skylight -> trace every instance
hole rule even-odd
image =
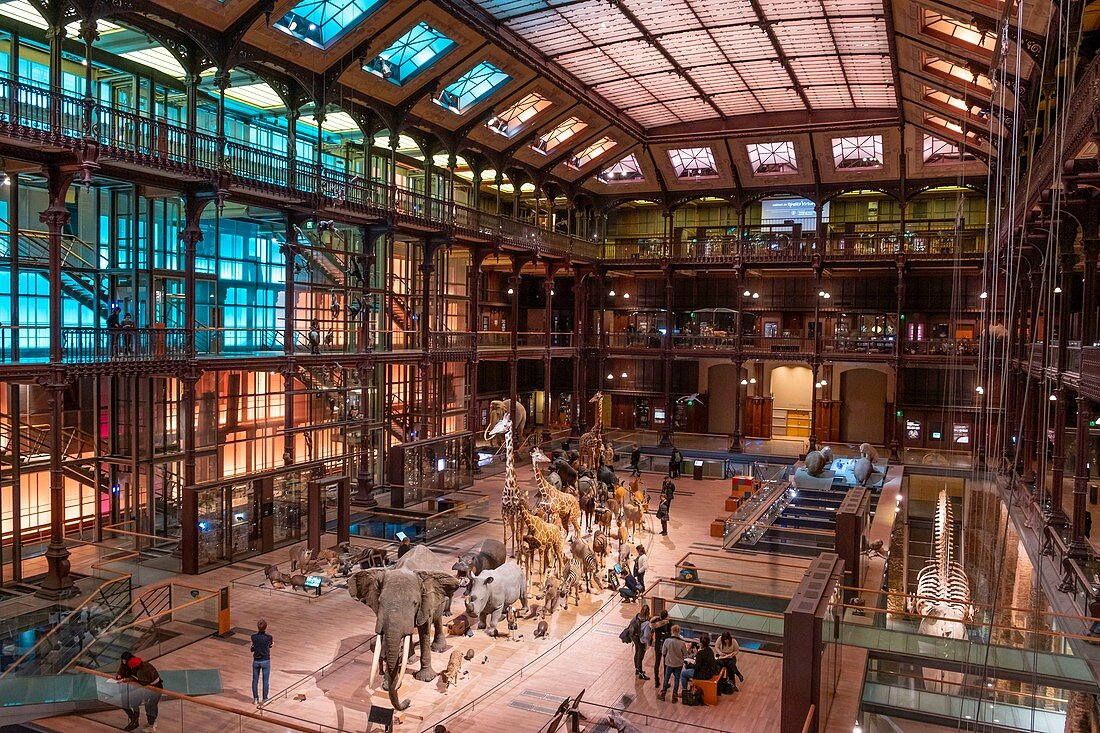
[[[923,136],[923,161],[929,165],[974,160],[974,156],[968,152],[964,151],[958,144],[938,138],[925,132]]]
[[[547,154],[588,126],[585,122],[575,117],[571,117],[556,126],[551,130],[541,136],[531,145],[536,152]]]
[[[120,56],[176,78],[182,78],[187,74],[179,62],[168,50],[160,46],[120,53]]]
[[[567,165],[572,168],[579,170],[614,147],[618,143],[609,137],[605,136],[568,160]]]
[[[420,22],[364,66],[365,70],[378,76],[396,85],[401,86],[457,46],[454,41],[423,22]]]
[[[883,144],[881,135],[866,135],[853,137],[836,138],[832,139],[832,149],[835,167],[839,170],[866,169],[874,169],[883,167]]]
[[[635,155],[631,154],[622,160],[597,174],[596,178],[605,183],[610,183],[634,181],[641,181],[645,179]]]
[[[511,138],[523,128],[528,121],[549,107],[553,104],[545,97],[537,93],[530,93],[503,112],[492,117],[487,123],[488,128],[498,134]]]
[[[925,70],[938,77],[965,84],[987,92],[992,90],[992,82],[985,74],[973,71],[968,68],[942,58],[924,55],[922,59],[922,65]]]
[[[260,109],[273,109],[285,107],[284,102],[268,84],[261,82],[254,84],[227,88],[225,92],[226,97]]]
[[[970,103],[963,99],[954,95],[940,90],[925,86],[923,89],[924,93],[924,100],[932,105],[966,115],[973,119],[983,122],[987,121],[989,117],[989,111],[987,107]]]
[[[707,147],[676,149],[667,151],[676,175],[680,178],[697,178],[716,177],[718,173],[711,148]]]
[[[471,107],[488,97],[511,80],[509,75],[489,62],[483,61],[472,68],[440,92],[433,100],[441,106],[457,114],[463,114]]]
[[[302,0],[285,15],[273,24],[278,29],[296,38],[322,49],[326,49],[342,37],[367,17],[381,4],[382,0]]]
[[[793,141],[782,141],[780,142],[750,144],[746,146],[753,172],[757,175],[774,175],[798,172]]]
[[[338,111],[326,113],[324,122],[322,128],[325,132],[336,133],[359,132],[360,128],[353,118],[346,112]],[[316,116],[311,116],[302,120],[303,123],[311,126],[316,127]],[[388,147],[388,136],[387,139],[383,147]]]
[[[925,34],[935,38],[957,44],[965,48],[987,55],[992,53],[996,44],[996,35],[991,32],[984,31],[974,25],[926,8],[922,8],[922,30]]]

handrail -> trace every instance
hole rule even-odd
[[[816,704],[811,703],[808,709],[806,718],[801,733],[809,733],[813,728],[813,723],[816,712]]]
[[[105,566],[109,563],[132,559],[141,556],[135,551],[122,551],[121,555],[110,560],[92,564],[91,569],[115,573],[119,576],[107,580],[91,593],[63,619],[51,629],[30,649],[9,666],[0,676],[0,680],[5,679],[26,660],[44,648],[53,648],[53,637],[66,623],[68,619],[76,617],[99,599],[103,589],[109,585],[126,581],[132,581],[134,574],[124,571],[108,570]],[[132,595],[132,584],[130,592]]]
[[[161,688],[154,688],[131,681],[126,684],[137,685],[169,698],[195,704],[225,713],[242,716],[269,725],[274,725],[300,733],[317,733],[318,729],[337,730],[323,724],[319,724],[317,729],[307,727],[283,720],[277,722],[249,710],[236,708],[209,700],[195,697]],[[106,679],[114,680],[115,676],[100,671],[78,666],[73,671]],[[284,716],[271,711],[282,718],[291,716]]]

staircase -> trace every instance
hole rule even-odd
[[[396,438],[398,443],[408,442],[409,434],[413,417],[409,405],[392,393],[387,400],[385,414],[385,428]]]
[[[61,234],[62,293],[105,320],[109,312],[110,297],[106,288],[100,285],[98,273],[99,265],[95,260],[95,247],[71,234]],[[48,232],[20,229],[18,233],[16,252],[21,262],[36,264],[44,268],[49,268],[50,253]],[[11,252],[10,243],[7,250]]]
[[[304,239],[309,246],[304,249],[299,249],[299,256],[307,262],[310,273],[320,273],[329,284],[341,288],[347,285],[347,273],[334,254],[324,243],[319,233],[315,230],[294,227],[298,235],[299,244]],[[344,244],[346,250],[346,243],[338,232],[332,231],[332,238]]]

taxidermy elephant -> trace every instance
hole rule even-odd
[[[488,425],[495,425],[506,415],[510,415],[511,405],[511,400],[491,400],[488,421]],[[526,420],[526,410],[522,403],[517,402],[515,406],[514,435],[514,441],[517,446],[522,443]],[[503,435],[493,438],[493,444],[500,446],[503,442]]]
[[[496,627],[505,610],[518,600],[521,604],[521,608],[527,609],[527,585],[524,571],[514,562],[510,561],[495,570],[486,570],[471,580],[470,593],[467,599],[467,612],[479,619],[478,628],[486,628],[491,637],[497,635]]]
[[[376,629],[377,637],[370,675],[371,680],[381,657],[384,662],[383,686],[388,692],[394,710],[405,710],[409,705],[409,700],[402,701],[398,695],[413,633],[418,633],[419,642],[420,670],[413,675],[419,681],[430,681],[438,675],[431,667],[431,651],[442,652],[446,646],[442,618],[443,605],[459,586],[458,579],[443,572],[428,570],[415,571],[403,567],[391,569],[371,569],[358,572],[351,576],[348,585],[350,595],[371,608],[377,616]]]

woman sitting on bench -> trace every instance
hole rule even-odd
[[[715,649],[717,653],[717,661],[725,670],[727,679],[733,683],[732,688],[734,692],[740,691],[735,680],[744,681],[744,677],[737,666],[737,656],[740,650],[737,642],[729,631],[724,631],[715,644]]]
[[[685,690],[693,679],[708,680],[724,675],[725,670],[717,661],[711,648],[709,634],[701,633],[697,641],[698,649],[694,658],[694,664],[686,664],[681,673],[681,685]]]

